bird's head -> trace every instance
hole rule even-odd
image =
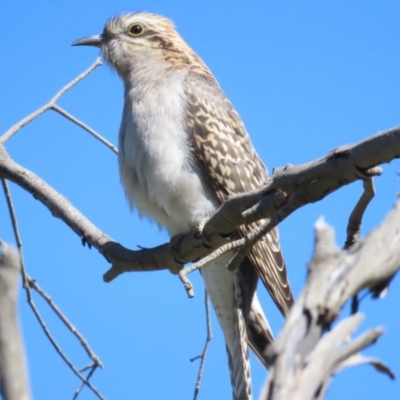
[[[194,65],[205,67],[203,63],[193,50],[188,46],[175,29],[173,24],[169,19],[153,14],[140,12],[120,15],[109,20],[106,24],[103,31],[100,35],[85,37],[72,43],[73,46],[82,45],[92,46],[100,48],[104,58],[118,73],[122,78],[126,78],[134,71],[150,68],[171,68],[178,69],[187,68]]]

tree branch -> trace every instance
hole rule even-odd
[[[14,135],[22,128],[26,125],[31,122],[45,112],[51,109],[57,109],[56,103],[59,99],[64,94],[88,75],[95,69],[102,64],[101,58],[97,58],[93,64],[86,70],[66,85],[46,104],[34,112],[29,115],[13,126],[6,132],[0,137],[0,145],[3,145]]]
[[[205,293],[205,307],[206,319],[207,335],[203,350],[201,354],[189,360],[192,362],[198,359],[201,359],[197,377],[194,394],[193,400],[197,400],[203,375],[205,363],[206,358],[210,342],[212,338],[211,321],[210,311],[209,306],[209,300],[208,295],[206,290]]]
[[[23,284],[27,297],[27,301],[38,321],[48,339],[62,359],[81,380],[83,385],[87,385],[101,400],[103,398],[100,393],[89,382],[90,377],[98,366],[103,367],[100,360],[91,349],[88,343],[80,333],[71,323],[56,305],[51,298],[26,272],[23,258],[22,243],[19,231],[17,219],[9,188],[6,180],[1,178],[2,183],[7,203],[15,237],[18,248],[19,258],[19,264],[23,280]],[[86,378],[82,375],[67,357],[48,329],[33,300],[31,292],[31,288],[35,289],[44,299],[59,318],[79,341],[86,351],[88,355],[94,362],[93,372]]]
[[[47,207],[55,217],[62,219],[85,243],[98,249],[113,266],[104,274],[104,281],[109,282],[124,272],[157,270],[168,268],[173,272],[178,272],[185,263],[196,261],[210,254],[210,259],[233,248],[244,249],[241,253],[242,257],[259,238],[300,207],[317,201],[343,186],[358,180],[366,180],[382,172],[377,164],[389,162],[400,155],[400,128],[398,127],[370,137],[354,145],[341,146],[319,159],[306,164],[275,169],[272,179],[264,186],[252,192],[236,195],[223,204],[220,208],[205,224],[201,232],[193,232],[172,238],[170,242],[153,248],[134,251],[125,248],[98,229],[74,207],[69,201],[34,174],[16,163],[10,158],[4,147],[0,145],[0,176],[9,179],[31,193]],[[248,236],[237,241],[231,242],[225,238],[226,234],[234,231],[238,226],[267,218],[267,222]]]
[[[298,300],[292,308],[282,331],[270,350],[271,361],[274,361],[262,398],[270,400],[295,398],[301,400],[321,398],[319,393],[325,386],[330,376],[347,363],[356,352],[372,343],[383,333],[382,329],[370,331],[340,349],[337,348],[362,320],[361,315],[356,314],[340,323],[335,329],[320,340],[321,336],[330,326],[347,300],[363,289],[369,289],[374,295],[376,288],[388,284],[400,267],[400,233],[398,229],[400,222],[400,200],[381,225],[348,252],[341,251],[335,244],[333,230],[321,220],[316,223],[316,243],[313,257],[309,264],[309,272],[306,285]],[[393,378],[391,371],[374,359],[372,364]]]
[[[19,328],[16,303],[17,305],[18,280],[20,269],[20,259],[18,253],[9,246],[0,241],[0,389],[2,396],[5,400],[27,400],[31,399],[25,357],[22,340]]]

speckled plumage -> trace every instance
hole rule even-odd
[[[240,117],[224,94],[210,71],[197,54],[184,42],[168,19],[148,13],[133,13],[115,17],[107,23],[101,35],[75,42],[100,47],[105,59],[119,74],[125,85],[123,112],[119,138],[119,162],[121,179],[131,206],[169,231],[171,235],[188,232],[209,216],[232,194],[251,190],[268,181],[267,170],[255,151]],[[255,293],[258,277],[262,280],[281,312],[285,315],[293,302],[280,249],[278,233],[276,229],[256,244],[239,269],[233,273],[225,270],[231,254],[224,255],[203,268],[202,274],[225,337],[235,400],[252,399],[247,340],[261,361],[266,365],[265,346],[273,340],[272,333]],[[252,227],[243,226],[236,232],[236,237],[245,236]]]

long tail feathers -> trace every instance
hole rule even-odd
[[[250,363],[248,349],[248,342],[246,324],[246,320],[243,314],[243,297],[240,283],[241,276],[239,271],[236,271],[234,276],[235,290],[235,299],[236,303],[235,312],[235,317],[234,348],[233,354],[230,354],[227,348],[233,395],[233,400],[252,400],[252,394],[251,378],[250,367]]]
[[[267,368],[270,368],[267,351],[268,346],[274,341],[272,330],[264,314],[256,293],[255,292],[250,309],[247,322],[247,333],[249,346],[250,346],[262,364]]]
[[[268,368],[269,362],[267,348],[274,340],[271,328],[264,314],[256,293],[256,289],[258,277],[254,267],[253,261],[251,257],[245,259],[240,268],[234,272],[235,302],[235,316],[234,349],[232,355],[227,348],[233,395],[233,400],[252,400],[252,393],[250,367],[248,348],[250,346],[263,365]],[[289,290],[289,297],[286,301],[281,303],[283,311],[285,315],[292,301],[293,301]]]

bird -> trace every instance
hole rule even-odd
[[[220,207],[231,195],[250,191],[269,181],[268,172],[253,146],[243,122],[210,70],[195,51],[184,41],[169,18],[146,12],[120,14],[107,21],[101,34],[78,39],[72,44],[99,47],[106,63],[117,72],[124,84],[124,104],[119,134],[119,152],[118,157],[120,177],[128,201],[132,209],[166,229],[171,236],[187,233],[196,229]],[[272,332],[257,296],[257,283],[260,278],[283,316],[287,314],[293,302],[285,264],[280,247],[278,230],[274,229],[256,243],[236,271],[230,272],[226,267],[233,254],[229,251],[202,268],[202,276],[225,339],[234,400],[248,400],[252,398],[250,367],[248,355],[249,344],[261,362],[268,367],[269,361],[266,348],[273,340]],[[232,233],[231,238],[243,237],[262,222],[258,222],[248,226],[242,226]]]

